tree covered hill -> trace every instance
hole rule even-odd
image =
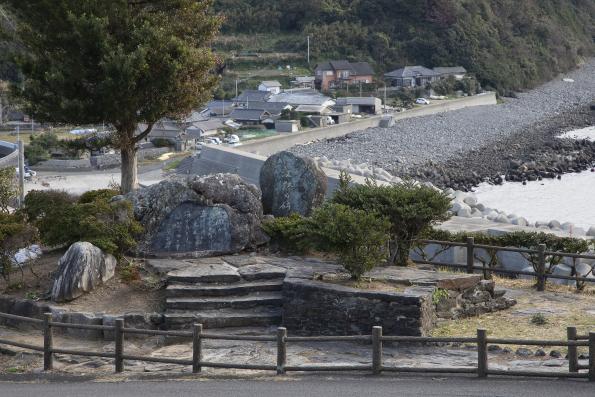
[[[225,15],[224,34],[228,35],[260,33],[284,38],[276,41],[275,50],[305,51],[305,36],[310,34],[312,41],[312,52],[314,59],[344,58],[373,61],[379,73],[406,64],[423,64],[431,67],[441,65],[462,65],[477,75],[483,84],[503,91],[516,90],[536,85],[574,67],[584,58],[595,54],[595,0],[216,0],[216,9]]]

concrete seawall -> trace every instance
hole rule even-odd
[[[294,133],[287,133],[249,142],[237,147],[237,150],[267,156],[289,148],[295,145],[304,144],[315,140],[336,138],[357,131],[378,126],[382,116],[374,116],[364,119],[327,127],[311,129],[305,131]],[[436,101],[430,105],[413,109],[405,112],[392,114],[393,118],[397,120],[423,116],[470,107],[492,105],[497,104],[496,95],[492,92],[474,96],[440,102]]]

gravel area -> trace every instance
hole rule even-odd
[[[368,163],[397,173],[405,167],[421,165],[430,161],[440,163],[493,144],[521,131],[528,129],[533,125],[546,119],[553,119],[579,107],[583,107],[595,99],[595,59],[591,59],[580,68],[526,93],[519,93],[517,99],[507,98],[504,104],[471,108],[397,121],[396,126],[392,128],[372,128],[350,134],[340,138],[315,142],[307,145],[295,146],[289,150],[296,154],[340,160],[350,159],[356,163]],[[575,82],[565,82],[563,78],[573,79]]]

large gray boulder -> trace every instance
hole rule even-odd
[[[265,213],[277,216],[288,216],[295,213],[305,216],[310,215],[313,209],[323,203],[327,189],[327,178],[316,162],[309,158],[298,157],[288,152],[281,152],[268,158],[261,170],[260,177],[260,184],[262,192],[262,202]]]
[[[161,256],[205,256],[235,253],[264,244],[269,240],[261,227],[263,215],[260,192],[258,188],[244,182],[238,175],[224,174],[218,174],[185,181],[167,180],[129,194],[127,198],[132,202],[136,219],[145,227],[138,246],[140,253]]]
[[[115,269],[117,262],[113,256],[108,254],[104,254],[102,250],[95,246],[87,242],[77,242],[71,246],[60,260],[58,269],[51,292],[51,299],[56,302],[64,302],[73,300],[90,291],[113,277],[115,273]]]

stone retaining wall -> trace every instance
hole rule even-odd
[[[406,293],[368,291],[317,281],[287,278],[284,283],[283,292],[283,323],[293,335],[341,335],[370,334],[373,326],[382,326],[385,334],[390,335],[425,336],[432,330],[435,316],[432,300],[432,289],[420,289]]]
[[[52,313],[52,317],[53,321],[63,323],[85,325],[95,325],[114,326],[116,318],[123,318],[126,327],[144,329],[160,329],[164,321],[163,314],[157,313],[127,313],[118,315],[114,314],[75,312],[68,311],[45,303],[5,296],[0,296],[0,312],[24,317],[28,317],[42,319],[45,313]],[[88,339],[98,339],[113,340],[113,331],[82,330],[70,328],[55,327],[54,333]],[[0,318],[0,325],[3,325],[20,329],[41,329],[40,325],[34,324],[8,319]],[[126,338],[135,337],[146,337],[143,335],[135,335],[131,334]]]

